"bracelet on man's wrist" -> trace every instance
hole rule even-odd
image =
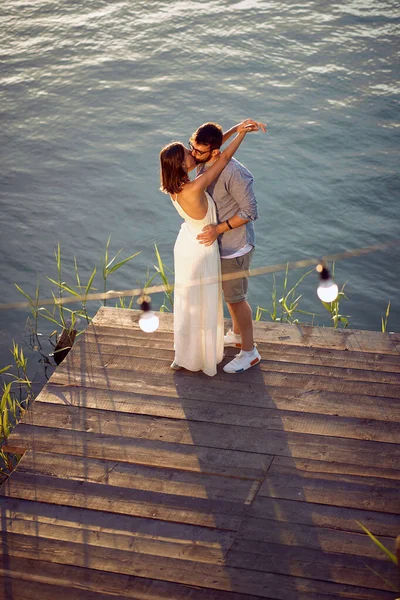
[[[226,221],[226,225],[227,224],[229,229],[232,230],[233,228],[230,223],[228,218]]]

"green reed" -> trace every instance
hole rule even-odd
[[[155,245],[155,253],[157,260],[157,265],[153,265],[156,272],[155,275],[159,275],[163,284],[164,288],[164,298],[162,304],[160,308],[160,312],[164,312],[166,311],[173,310],[173,292],[174,286],[168,281],[167,271],[173,275],[174,275],[174,272],[168,268],[162,260],[160,253],[156,244]],[[168,309],[167,303],[170,305]]]
[[[111,237],[110,235],[107,241],[103,258],[102,263],[103,289],[104,293],[107,294],[107,282],[110,275],[119,269],[124,265],[130,261],[140,253],[140,251],[128,257],[117,263],[114,263],[123,250],[122,247],[113,258],[109,260],[109,248]],[[103,301],[105,307],[107,303],[106,297]]]
[[[312,317],[311,322],[306,324],[317,325],[316,318],[322,316],[322,314],[305,311],[299,307],[301,298],[304,296],[298,293],[298,287],[311,273],[315,273],[315,269],[312,269],[303,274],[293,286],[288,289],[288,266],[287,264],[282,288],[281,297],[277,300],[277,287],[275,275],[273,273],[272,302],[271,310],[257,305],[256,309],[255,320],[258,321],[262,320],[263,315],[268,315],[271,320],[277,322],[295,324],[301,323],[299,315]],[[322,306],[330,315],[330,325],[334,328],[342,327],[346,329],[349,325],[350,316],[342,314],[341,309],[341,302],[348,299],[344,292],[345,283],[339,292],[336,301],[329,303],[320,301]],[[334,276],[334,264],[331,271]]]
[[[1,446],[7,439],[13,428],[20,419],[33,398],[32,383],[28,376],[27,369],[27,360],[21,347],[13,341],[13,347],[11,351],[13,358],[14,364],[10,364],[0,370],[0,373],[3,377],[0,404],[0,476],[4,476],[11,472],[18,462],[19,456],[4,451]]]
[[[387,325],[390,312],[390,311],[391,304],[389,300],[385,313],[385,317],[381,317],[381,331],[383,332],[387,332]]]
[[[368,536],[373,542],[385,555],[397,568],[397,575],[400,579],[399,561],[396,555],[392,552],[377,538],[373,535],[369,529],[364,526],[361,522],[357,521],[356,522]],[[392,590],[396,592],[400,592],[400,585],[392,582],[388,580],[379,573],[367,565],[366,565],[368,569],[372,572],[388,585]],[[396,542],[399,542],[399,535]]]
[[[275,275],[273,273],[273,283],[271,299],[272,299],[272,308],[268,309],[257,306],[256,308],[255,321],[261,321],[263,314],[267,314],[275,322],[295,324],[300,323],[298,315],[304,315],[311,316],[313,322],[317,314],[300,309],[299,304],[303,294],[298,294],[298,288],[305,278],[315,271],[312,269],[303,274],[293,286],[288,289],[288,277],[289,271],[287,263],[282,289],[282,294],[279,300],[277,300],[277,287]]]

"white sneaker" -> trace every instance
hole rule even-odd
[[[229,330],[224,336],[224,346],[227,347],[227,346],[239,348],[239,349],[242,347],[241,342],[241,335],[239,334],[235,334],[233,330]]]
[[[180,370],[183,368],[175,362],[175,360],[171,363],[170,368],[173,370],[178,371],[176,370]]]
[[[261,359],[260,355],[255,346],[252,352],[245,352],[241,351],[233,360],[226,364],[223,368],[224,372],[229,373],[239,373],[244,371],[259,363]]]

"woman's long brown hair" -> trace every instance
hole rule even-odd
[[[182,165],[184,161],[184,147],[182,143],[178,142],[172,142],[161,150],[160,155],[160,169],[161,191],[171,194],[177,194],[181,189],[183,183],[189,179],[186,172]]]

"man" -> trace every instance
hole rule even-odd
[[[224,338],[224,345],[241,348],[240,353],[222,369],[228,373],[237,373],[246,370],[260,362],[261,358],[254,344],[253,333],[252,310],[247,300],[248,278],[241,273],[250,269],[255,243],[254,221],[258,218],[257,204],[253,188],[253,177],[249,170],[233,158],[218,177],[207,189],[216,204],[219,224],[206,226],[197,237],[200,243],[210,245],[219,237],[222,275],[239,273],[238,278],[222,281],[223,292],[232,320],[232,330],[228,331]],[[214,123],[205,123],[195,131],[190,140],[190,147],[197,166],[198,175],[212,165],[219,155],[221,145],[237,131],[238,124],[223,134],[221,127]],[[246,123],[250,131],[262,130],[266,132],[266,125],[247,118]]]

